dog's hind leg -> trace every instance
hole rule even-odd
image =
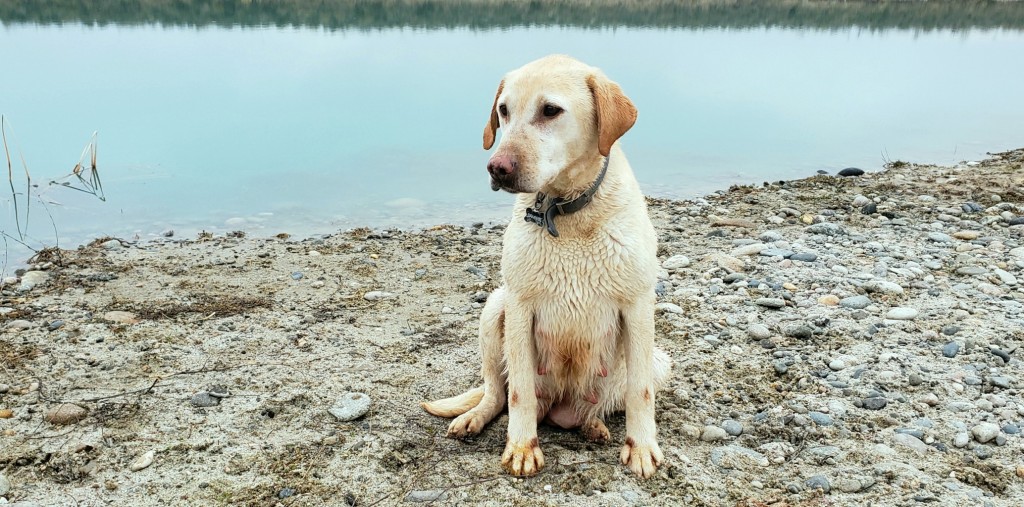
[[[503,340],[505,297],[505,288],[498,288],[491,294],[481,313],[479,335],[482,365],[483,386],[470,391],[478,391],[477,396],[471,397],[464,395],[463,403],[458,404],[459,411],[450,413],[458,416],[449,426],[448,437],[459,438],[479,433],[483,427],[504,409],[506,401],[506,384],[503,360]],[[429,404],[424,404],[424,408],[434,414]]]

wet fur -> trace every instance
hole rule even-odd
[[[556,423],[575,423],[589,440],[609,440],[603,420],[609,413],[626,410],[626,439],[619,458],[640,476],[649,477],[663,458],[656,441],[654,394],[665,381],[672,366],[667,354],[654,348],[654,286],[657,271],[656,238],[640,189],[617,139],[634,124],[637,112],[620,88],[597,69],[561,55],[535,61],[506,75],[499,86],[484,133],[484,148],[491,148],[499,128],[505,129],[494,156],[510,157],[519,163],[511,188],[519,192],[503,242],[502,261],[503,286],[491,293],[481,315],[479,334],[484,385],[460,396],[422,404],[429,413],[447,417],[458,415],[449,427],[448,435],[457,438],[476,433],[505,408],[507,395],[509,414],[508,444],[501,462],[513,475],[533,475],[545,465],[536,434],[537,421],[547,418]],[[575,214],[555,217],[561,236],[554,238],[543,229],[523,220],[526,207],[534,205],[535,191],[572,198],[585,190],[598,175],[605,155],[610,158],[607,175],[590,205]],[[533,110],[553,101],[564,107],[566,118],[551,121],[537,118]],[[511,113],[504,120],[495,113],[498,104],[506,104]]]

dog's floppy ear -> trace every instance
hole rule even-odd
[[[634,105],[624,94],[619,85],[602,75],[592,74],[587,77],[587,85],[593,95],[598,134],[598,146],[601,156],[608,156],[612,145],[633,126],[637,118],[637,111]]]
[[[498,106],[497,102],[503,90],[504,82],[504,78],[498,86],[494,101],[491,108],[489,120],[485,126],[483,134],[483,149],[488,150],[493,146],[496,136],[496,132],[499,127],[499,121],[497,107]]]

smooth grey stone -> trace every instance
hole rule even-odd
[[[953,446],[959,448],[963,448],[967,446],[970,442],[971,436],[966,432],[960,432],[955,435],[953,442]]]
[[[743,428],[741,424],[737,421],[730,419],[722,422],[721,426],[729,435],[734,436],[740,436],[743,432]]]
[[[871,305],[871,299],[865,295],[859,295],[841,299],[839,305],[845,308],[860,310],[865,308]]]
[[[773,361],[773,366],[776,374],[781,375],[787,373],[788,369],[788,365],[785,360],[779,360]]]
[[[758,298],[755,302],[756,305],[762,306],[767,308],[776,309],[782,308],[786,306],[785,300],[781,298]]]
[[[715,426],[707,425],[703,430],[700,437],[700,440],[706,442],[713,442],[725,439],[729,434],[723,429]]]
[[[993,376],[988,378],[989,382],[994,386],[1004,389],[1010,389],[1010,378],[1003,376]]]
[[[304,276],[302,272],[295,272],[291,273],[291,278],[294,280],[299,280],[303,278]]]
[[[762,324],[755,323],[748,326],[747,331],[748,336],[753,339],[760,340],[770,338],[772,334],[768,327]]]
[[[807,479],[805,483],[808,489],[820,489],[825,493],[829,493],[831,489],[830,483],[826,477],[822,475],[816,475]]]
[[[864,174],[864,171],[861,169],[853,167],[845,168],[839,171],[836,175],[846,177],[860,176]]]
[[[211,407],[219,405],[220,399],[211,395],[210,393],[204,391],[195,394],[190,400],[191,404],[196,407]]]
[[[340,421],[345,422],[351,421],[359,418],[366,414],[369,410],[371,403],[370,397],[362,393],[349,392],[342,395],[335,404],[335,405],[328,410],[329,413]]]
[[[992,348],[994,349],[990,349],[990,352],[998,357],[1003,360],[1004,364],[1009,363],[1011,359],[1009,354],[1003,350],[996,348]]]
[[[912,320],[916,318],[919,312],[916,309],[907,307],[896,307],[888,311],[886,315],[886,319],[895,320]]]
[[[888,403],[886,399],[881,397],[870,397],[862,399],[862,404],[864,408],[871,410],[879,410],[885,407]]]
[[[788,258],[791,260],[805,262],[813,262],[817,259],[817,255],[813,253],[807,252],[800,253],[795,253]]]
[[[1000,429],[996,424],[988,422],[984,422],[978,424],[971,428],[971,432],[976,441],[982,443],[986,443],[994,439],[999,435]]]
[[[867,282],[862,285],[863,289],[868,292],[877,292],[900,295],[904,293],[904,289],[899,285],[895,283],[883,280],[873,280]]]
[[[760,251],[760,256],[789,258],[796,253],[791,250],[775,248],[767,248]]]
[[[958,333],[962,329],[958,326],[954,325],[946,325],[941,330],[942,334],[949,336],[952,336]]]
[[[1002,428],[1003,432],[1010,435],[1015,435],[1020,433],[1020,429],[1018,425],[1013,423],[1006,423]]]
[[[913,373],[909,375],[908,381],[911,386],[917,386],[923,384],[923,379],[918,373]]]
[[[975,266],[965,266],[957,269],[956,272],[958,274],[968,276],[973,276],[985,274],[989,271],[983,267]]]
[[[920,454],[925,454],[928,452],[929,446],[912,434],[904,433],[895,433],[893,436],[893,441],[898,444],[900,444],[909,448]]]
[[[942,351],[943,355],[948,358],[952,358],[956,356],[960,349],[960,345],[954,341],[950,342],[943,346]]]
[[[953,240],[951,236],[947,234],[939,232],[931,232],[927,234],[927,239],[933,242],[942,243],[951,243]]]
[[[813,422],[820,426],[830,426],[834,423],[832,417],[827,414],[820,412],[812,411],[807,414]]]

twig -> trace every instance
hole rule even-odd
[[[84,399],[80,402],[94,402],[101,401],[134,394],[148,394],[152,389],[156,387],[160,380],[163,380],[159,377],[153,380],[151,385],[146,388],[123,392],[118,394],[94,398]]]

